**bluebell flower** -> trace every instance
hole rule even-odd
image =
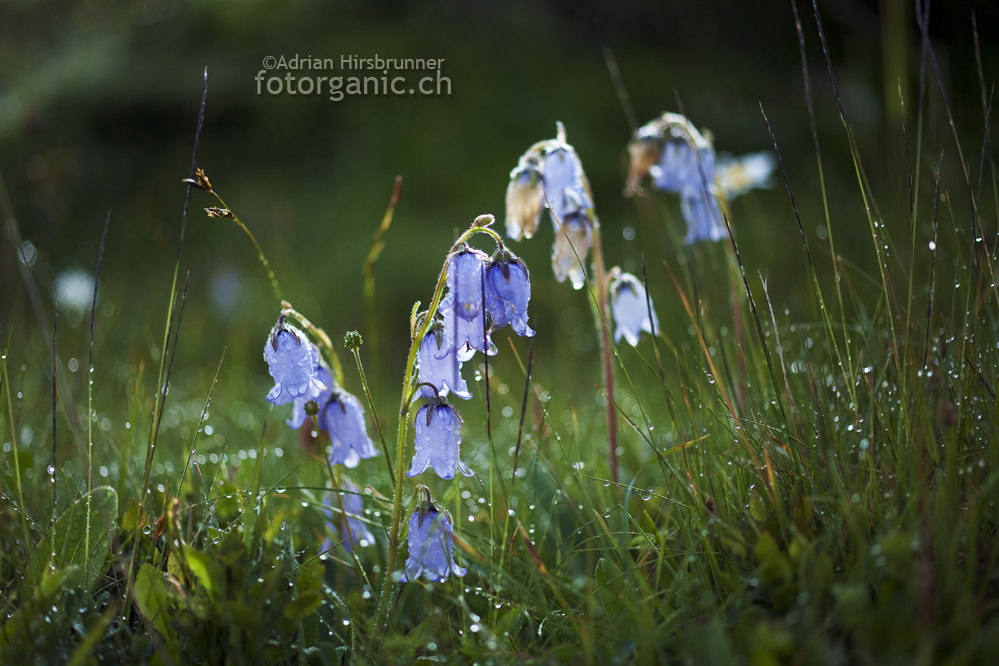
[[[529,272],[524,262],[507,250],[500,250],[486,266],[486,307],[491,319],[491,327],[494,331],[509,324],[517,335],[532,337],[536,334],[528,325],[528,306],[531,294]]]
[[[363,409],[357,398],[341,389],[335,389],[324,411],[320,415],[322,421],[329,433],[332,451],[330,459],[333,464],[343,464],[349,468],[357,467],[360,460],[376,456],[377,452],[372,441],[367,435]]]
[[[710,190],[714,182],[714,150],[709,146],[699,149],[696,154],[688,143],[682,140],[672,140],[665,143],[659,162],[650,169],[654,185],[658,190],[679,193],[689,189]]]
[[[766,151],[735,158],[717,158],[710,139],[696,129],[688,119],[677,113],[666,113],[635,131],[629,146],[631,161],[625,195],[640,193],[640,181],[649,175],[655,189],[681,194],[681,211],[688,227],[686,239],[687,244],[706,240],[717,241],[726,238],[727,234],[719,198],[728,201],[752,188],[765,187],[776,164],[772,155]]]
[[[506,228],[508,237],[515,240],[532,237],[538,226],[544,201],[544,194],[541,183],[540,154],[528,152],[521,158],[517,167],[511,172],[506,197]]]
[[[332,492],[328,492],[323,499],[324,509],[327,528],[335,539],[327,539],[321,548],[322,552],[329,549],[335,541],[346,539],[342,546],[349,552],[353,552],[355,543],[362,548],[375,543],[375,539],[368,525],[360,519],[363,514],[363,501],[360,488],[348,477],[342,476],[341,489],[337,492],[338,498],[334,499]],[[334,517],[333,508],[340,509],[342,504],[343,514]],[[346,529],[350,535],[340,533],[344,525],[346,519]]]
[[[450,392],[463,399],[471,398],[466,382],[461,375],[461,363],[458,359],[452,343],[446,339],[441,321],[437,320],[425,335],[417,352],[417,364],[420,383],[432,384],[436,389],[436,393],[428,386],[421,386],[419,394],[424,398],[430,398],[436,395],[445,396]]]
[[[625,273],[616,277],[610,284],[611,306],[616,326],[614,337],[615,345],[624,337],[631,346],[637,346],[640,334],[643,330],[654,335],[659,328],[659,323],[643,284],[632,274]]]
[[[406,564],[405,572],[401,579],[404,582],[416,580],[422,575],[432,582],[444,583],[451,573],[460,577],[466,574],[467,570],[457,565],[453,558],[453,542],[452,521],[447,511],[439,510],[431,500],[414,510],[409,522],[408,545],[409,555]]]
[[[452,254],[449,260],[447,281],[448,293],[439,303],[439,310],[444,320],[445,342],[451,345],[458,361],[463,362],[469,360],[477,350],[492,355],[498,353],[488,336],[485,323],[485,305],[483,301],[485,261],[488,257],[483,253],[465,246]],[[446,350],[437,356],[441,359],[450,350]]]
[[[654,188],[679,194],[690,187],[709,191],[714,184],[715,153],[710,141],[702,135],[686,117],[675,113],[665,113],[634,132],[629,147],[631,158],[626,194],[636,193],[640,180],[647,175],[652,177]]]
[[[553,217],[564,224],[565,220],[593,208],[592,202],[586,188],[582,166],[574,149],[566,144],[562,143],[546,151],[544,162],[543,181],[549,209]]]
[[[592,244],[593,204],[585,174],[575,149],[566,142],[564,126],[559,122],[557,138],[534,144],[520,159],[518,165],[511,173],[511,179],[507,192],[507,232],[509,237],[518,240],[531,237],[535,231],[542,201],[549,208],[555,236],[552,252],[553,271],[558,282],[563,282],[568,278],[576,290],[586,282],[583,267]],[[543,197],[537,190],[543,185]]]
[[[313,400],[318,398],[321,392],[328,387],[316,377],[316,369],[319,364],[319,352],[302,332],[293,326],[283,323],[283,316],[272,330],[264,349],[264,357],[269,367],[269,372],[275,381],[275,385],[267,395],[268,401],[275,405],[286,404],[299,397]]]
[[[688,227],[685,243],[690,244],[703,240],[716,241],[721,240],[727,237],[727,231],[723,220],[719,203],[714,194],[709,193],[705,194],[701,189],[690,188],[684,191],[681,196],[681,211]]]
[[[311,401],[316,402],[317,414],[321,414],[329,402],[333,392],[336,387],[336,383],[325,363],[319,362],[316,368],[316,379],[327,387],[316,395],[312,395],[312,391],[304,396],[293,398],[293,404],[292,417],[285,422],[295,431],[300,428],[308,418],[306,410],[306,404]]]
[[[407,476],[412,478],[422,473],[431,465],[440,478],[448,480],[454,477],[456,470],[467,476],[475,475],[459,457],[461,418],[451,405],[439,398],[433,398],[423,405],[417,412],[414,425],[415,433],[415,453]]]

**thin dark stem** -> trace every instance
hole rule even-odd
[[[52,456],[50,475],[50,481],[52,484],[52,524],[55,525],[56,509],[56,481],[57,459],[57,371],[56,353],[57,349],[57,323],[58,315],[56,312],[53,322],[52,349]]]
[[[637,118],[615,57],[613,51],[610,47],[604,47],[603,52],[608,70],[626,118],[632,130],[638,129],[639,125]]]
[[[928,360],[930,331],[932,322],[935,280],[936,253],[938,221],[938,210],[940,186],[940,175],[938,170],[935,174],[935,180],[934,205],[932,223],[933,238],[931,250],[931,260],[929,284],[929,294],[927,310],[927,320],[924,341],[924,353],[922,367],[925,368]]]
[[[645,289],[647,309],[650,324],[651,334],[653,345],[661,382],[665,383],[665,374],[657,344],[657,335],[655,319],[653,314],[647,279],[647,274],[645,260],[643,251],[642,258],[642,262],[643,284]]]
[[[93,370],[94,324],[101,266],[111,214],[109,210],[101,238],[95,272],[92,306],[89,328],[90,338],[89,342],[87,384],[88,406],[87,421],[88,425],[87,474],[86,525],[85,540],[84,575],[89,576],[90,533],[91,517],[92,483],[92,470],[93,428],[94,416],[92,396],[93,382]]]

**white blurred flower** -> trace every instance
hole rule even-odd
[[[93,301],[94,293],[94,285],[93,276],[78,268],[71,268],[60,272],[53,281],[51,289],[52,297],[59,311],[63,313],[70,325],[75,327],[79,324],[85,312],[89,311]]]
[[[776,166],[776,161],[772,153],[768,151],[761,151],[744,155],[737,158],[720,158],[715,170],[716,183],[721,194],[726,200],[730,200],[752,189],[769,187],[768,181]]]
[[[659,327],[658,320],[651,302],[647,297],[644,285],[633,274],[623,273],[612,281],[610,287],[612,311],[616,325],[614,336],[616,345],[623,336],[631,346],[637,346],[640,333],[644,331],[653,334]]]

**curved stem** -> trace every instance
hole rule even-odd
[[[387,447],[387,443],[385,437],[368,385],[359,354],[359,349],[355,347],[352,351],[360,376],[363,391],[367,399],[370,410],[377,429],[385,456],[390,477],[394,478],[394,474],[390,456]]]
[[[396,571],[398,554],[404,479],[404,463],[410,401],[410,393],[417,352],[424,336],[432,323],[442,296],[447,277],[448,262],[446,260],[439,275],[432,302],[418,329],[412,338],[404,374],[398,427],[393,508],[390,529],[388,534],[389,540],[386,566],[380,598],[375,620],[372,648],[372,655],[379,654],[386,626],[388,612],[395,583],[394,575]],[[502,240],[496,232],[485,227],[472,225],[453,244],[451,251],[456,249],[476,233],[484,233],[490,236],[502,247]]]
[[[268,275],[275,297],[279,302],[283,301],[283,296],[275,274],[270,265],[261,247],[253,234],[231,209],[227,205],[217,192],[211,189],[207,191],[214,196],[219,202],[228,214],[222,216],[231,218],[250,239],[257,251],[259,259],[263,265]]]

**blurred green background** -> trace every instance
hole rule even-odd
[[[197,164],[264,246],[288,299],[339,343],[352,328],[371,338],[362,296],[361,266],[399,173],[405,189],[376,271],[379,347],[363,347],[378,402],[390,414],[408,345],[407,319],[414,300],[429,300],[445,252],[458,231],[487,211],[502,221],[507,174],[530,143],[554,136],[556,120],[564,122],[592,183],[609,264],[640,272],[643,255],[663,331],[673,339],[686,337],[689,324],[662,263],[688,261],[693,250],[673,245],[654,199],[628,200],[621,196],[630,127],[606,67],[603,46],[612,48],[640,124],[681,103],[696,126],[711,129],[719,152],[745,153],[770,147],[760,103],[775,130],[816,259],[827,267],[830,256],[815,231],[824,221],[790,2],[561,2],[468,2],[426,3],[174,0],[58,2],[6,0],[0,8],[0,164],[34,277],[50,320],[58,287],[89,301],[86,282],[71,279],[75,269],[92,274],[105,215],[112,210],[97,317],[98,409],[122,412],[132,369],[157,357],[179,230],[204,66],[208,68],[207,112]],[[250,243],[233,224],[201,213],[215,201],[195,191],[181,266],[191,280],[173,383],[197,412],[224,346],[229,348],[219,387],[228,404],[242,400],[262,415],[268,378],[259,350],[279,311]],[[913,135],[919,82],[919,36],[909,3],[842,0],[821,4],[845,109],[889,232],[898,236],[905,263],[909,223],[897,90],[900,75]],[[344,55],[444,58],[451,95],[357,96],[335,103],[322,96],[257,95],[254,79],[265,56]],[[532,269],[531,325],[538,331],[535,376],[544,386],[589,394],[600,373],[585,293],[554,282],[548,260],[552,235],[547,216],[536,239],[512,245]],[[977,13],[986,82],[997,76],[999,8],[986,1],[937,3],[931,15],[931,32],[968,159],[977,165],[984,122],[972,37],[972,11]],[[802,308],[805,260],[780,176],[770,190],[756,191],[733,202],[733,225],[754,288],[766,276],[775,307]],[[808,2],[800,4],[838,250],[860,269],[876,271],[868,225]],[[12,366],[21,383],[37,376],[37,409],[43,410],[48,356],[19,271],[9,223],[5,224],[0,260],[0,326],[14,334]],[[61,314],[60,356],[85,365],[87,308]],[[946,145],[950,178],[960,177],[950,137],[935,130],[924,138],[922,187],[930,186],[929,165]],[[939,120],[944,111],[930,77],[926,113]],[[676,198],[662,197],[665,208],[684,232]],[[501,353],[495,371],[513,373],[513,359]],[[924,247],[930,224],[924,217],[916,236]],[[950,185],[956,199],[967,198],[960,178]],[[348,362],[348,388],[357,392],[356,373]]]

